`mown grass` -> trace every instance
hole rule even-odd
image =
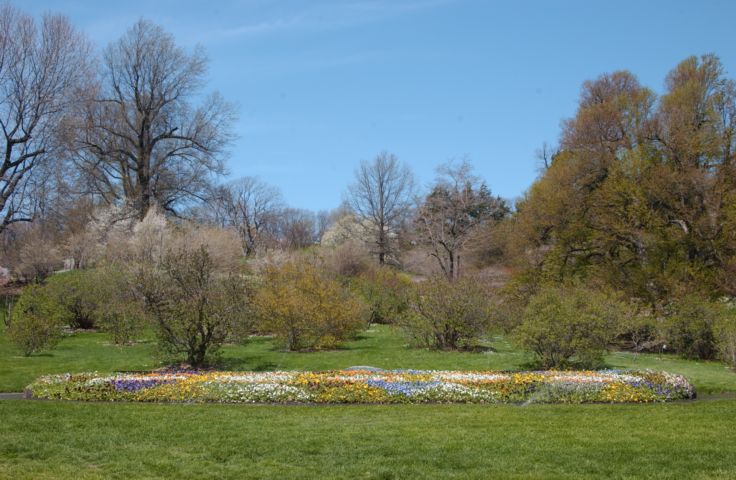
[[[10,343],[4,334],[0,334],[0,391],[20,391],[34,379],[43,374],[56,373],[92,371],[107,372],[119,370],[140,370],[151,369],[158,365],[153,356],[154,346],[151,341],[130,347],[118,347],[111,345],[107,335],[100,333],[79,333],[65,338],[52,350],[35,354],[29,357],[24,357],[15,346]]]
[[[651,405],[531,405],[526,407],[497,405],[269,406],[118,404],[35,401],[0,401],[0,478],[426,478],[736,478],[736,399]],[[243,370],[305,369],[320,370],[362,365],[391,368],[506,370],[524,368],[531,359],[501,337],[492,340],[493,351],[478,353],[434,352],[409,348],[399,332],[379,324],[337,351],[290,354],[277,349],[270,338],[254,338],[245,346],[226,346],[219,367]],[[153,357],[153,342],[122,348],[111,345],[103,333],[81,333],[65,338],[55,350],[25,358],[0,334],[0,391],[19,391],[39,375],[57,372],[143,370],[161,366]],[[736,375],[720,363],[685,361],[672,356],[613,353],[606,360],[613,367],[667,370],[687,375],[700,392],[736,392]]]
[[[273,370],[330,370],[365,365],[389,369],[514,370],[526,368],[532,359],[529,355],[517,349],[503,337],[492,338],[493,350],[484,352],[441,352],[410,348],[399,331],[384,325],[374,325],[357,339],[344,345],[341,349],[321,352],[285,352],[276,347],[272,339],[264,337],[254,337],[245,346],[229,345],[223,349],[219,369],[264,371]],[[152,340],[127,347],[118,347],[111,344],[107,335],[100,333],[77,333],[66,338],[53,350],[25,357],[0,332],[0,391],[20,391],[40,375],[52,373],[94,371],[103,372],[149,370],[163,365],[154,357],[155,348]],[[636,354],[618,352],[607,356],[607,365],[615,368],[654,369],[684,374],[693,382],[699,393],[736,392],[736,374],[721,363],[684,360],[672,355]]]
[[[720,401],[649,405],[508,406],[448,405],[301,407],[200,405],[97,404],[30,401],[0,401],[0,477],[9,478],[361,478],[736,478],[736,401]]]
[[[606,363],[613,368],[630,369],[648,369],[676,373],[686,376],[693,384],[699,394],[706,394],[726,392],[736,392],[736,372],[725,364],[721,362],[711,361],[687,360],[670,354],[661,355],[653,354],[638,354],[627,352],[613,352],[606,357]]]

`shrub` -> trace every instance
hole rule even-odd
[[[71,271],[55,274],[41,288],[48,300],[53,305],[59,321],[73,328],[89,328],[100,327],[111,335],[112,341],[117,345],[129,344],[144,328],[144,313],[139,300],[134,293],[131,276],[119,269],[109,266],[101,268]]]
[[[736,369],[736,319],[732,310],[729,314],[722,316],[718,321],[715,329],[719,354],[720,358],[730,366]]]
[[[62,315],[61,320],[72,328],[90,329],[95,327],[98,305],[101,300],[96,291],[98,286],[96,277],[93,271],[87,270],[74,270],[51,275],[43,287],[51,301],[57,304]]]
[[[411,279],[407,275],[397,272],[389,267],[377,267],[369,269],[358,276],[353,282],[355,289],[364,299],[369,308],[370,322],[377,323],[394,323],[405,313],[409,305],[410,296],[413,286]]]
[[[52,348],[57,344],[61,337],[61,313],[56,303],[50,299],[46,292],[41,286],[34,284],[25,288],[13,308],[10,323],[7,329],[7,334],[10,340],[27,356],[39,351]]]
[[[687,296],[672,304],[664,326],[664,335],[670,347],[685,358],[710,359],[715,358],[717,350],[714,328],[719,319],[724,313],[724,306],[695,296]]]
[[[474,347],[490,326],[490,304],[486,292],[474,278],[465,278],[452,282],[441,276],[437,276],[418,284],[412,297],[407,312],[401,319],[401,324],[408,337],[418,346],[435,349],[466,349]]]
[[[184,249],[193,250],[201,246],[206,249],[217,271],[235,271],[242,265],[243,250],[237,234],[234,230],[207,226],[185,221],[170,222],[159,207],[150,208],[143,221],[119,221],[112,223],[117,226],[109,232],[104,258],[109,262],[119,264],[160,265],[168,252]],[[126,218],[131,212],[124,212],[116,213]]]
[[[2,322],[5,327],[7,327],[10,325],[11,313],[13,306],[15,302],[15,297],[9,295],[5,295],[0,298],[0,317],[2,318]]]
[[[38,222],[34,222],[27,226],[19,227],[16,233],[17,237],[15,243],[18,247],[9,252],[8,258],[3,258],[3,264],[10,267],[15,277],[25,281],[42,281],[63,265],[63,259],[59,251],[55,235]]]
[[[531,298],[523,313],[522,324],[514,330],[515,335],[520,345],[534,353],[541,367],[546,368],[564,368],[574,363],[583,368],[597,367],[602,363],[603,355],[614,336],[616,327],[627,313],[628,306],[613,296],[608,294],[581,288],[545,287]]]
[[[159,345],[162,352],[173,355],[186,355],[186,362],[195,367],[199,366],[212,359],[239,322],[245,321],[245,289],[239,277],[218,272],[206,248],[201,246],[195,249],[182,248],[166,253],[159,268],[148,268],[141,270],[136,281],[137,287],[156,326]]]
[[[329,277],[312,263],[304,260],[299,262],[291,260],[277,266],[266,267],[253,299],[253,307],[260,322],[261,331],[275,335],[289,350],[316,349],[332,348],[342,341],[351,337],[366,326],[366,308],[359,298],[353,294],[339,282]]]
[[[506,333],[510,333],[522,323],[524,310],[529,301],[530,297],[535,293],[535,289],[522,275],[518,275],[509,279],[502,287],[498,289],[493,299],[492,321],[501,330]]]
[[[672,348],[683,356],[690,358],[710,359],[718,357],[732,367],[736,367],[736,304],[732,298],[725,297],[718,301],[711,301],[694,296],[686,297],[675,304],[671,305],[671,315],[666,319],[665,328],[665,333]]]
[[[364,245],[357,241],[353,240],[349,240],[334,246],[328,246],[321,249],[320,253],[324,255],[324,259],[325,267],[337,275],[348,277],[352,277],[357,276],[370,270],[371,263],[369,254]]]
[[[636,352],[651,351],[659,351],[666,343],[661,334],[657,316],[650,311],[644,310],[635,312],[632,308],[632,315],[627,315],[620,319],[617,330],[617,344],[620,348],[631,350]]]
[[[132,343],[144,330],[147,320],[143,306],[135,292],[131,275],[122,270],[109,266],[95,270],[92,274],[95,280],[94,293],[99,300],[96,306],[95,313],[96,322],[106,332],[110,334],[112,342],[118,345],[127,345]]]

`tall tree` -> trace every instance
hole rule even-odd
[[[78,162],[84,173],[89,192],[98,195],[109,203],[128,203],[141,220],[154,203],[173,214],[182,203],[204,198],[211,175],[223,173],[225,149],[232,137],[230,129],[234,117],[233,108],[218,94],[208,95],[197,108],[191,102],[199,95],[206,72],[207,59],[200,47],[189,53],[176,45],[173,37],[158,26],[141,19],[122,38],[108,46],[104,53],[98,89],[93,100],[86,105],[81,122],[77,144],[80,153]]]
[[[458,165],[446,164],[438,168],[438,177],[430,192],[419,207],[416,216],[416,222],[421,238],[430,248],[430,255],[436,259],[443,272],[450,281],[457,279],[460,271],[460,262],[461,254],[472,233],[480,226],[490,221],[498,221],[507,216],[510,210],[506,202],[499,197],[493,197],[486,184],[473,175],[471,165],[465,161]]]
[[[394,248],[394,238],[397,229],[410,210],[414,186],[413,175],[406,165],[400,163],[395,155],[383,152],[372,161],[363,161],[355,173],[355,182],[350,186],[347,197],[347,202],[351,211],[359,220],[367,233],[380,264],[384,264],[392,253]]]
[[[44,16],[39,25],[33,18],[7,4],[0,7],[0,127],[2,131],[0,169],[0,233],[11,223],[33,219],[44,197],[44,177],[54,169],[50,163],[58,162],[61,155],[63,117],[68,113],[71,102],[77,99],[89,74],[87,60],[90,50],[88,41],[73,28],[64,16]]]
[[[721,63],[713,54],[685,59],[667,75],[665,94],[658,99],[628,72],[614,72],[584,84],[576,116],[564,123],[560,152],[517,207],[514,223],[518,253],[535,259],[531,279],[550,278],[557,282],[571,276],[591,276],[655,305],[688,291],[732,295],[736,290],[733,273],[736,268],[736,249],[734,239],[736,188],[734,165],[736,150],[736,92],[734,81],[725,77]]]
[[[276,188],[254,177],[243,177],[219,188],[215,195],[213,207],[220,219],[218,223],[222,226],[235,228],[240,236],[245,254],[249,256],[254,255],[264,248],[275,239],[279,225],[279,218],[284,207],[284,203],[280,191]]]

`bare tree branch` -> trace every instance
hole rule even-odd
[[[438,167],[438,177],[430,192],[422,201],[417,210],[415,221],[424,243],[430,247],[430,255],[436,259],[442,271],[452,281],[459,277],[460,266],[460,256],[472,232],[479,226],[489,221],[499,220],[508,214],[510,210],[505,201],[498,197],[493,197],[485,184],[472,174],[472,167],[466,160],[458,165],[450,163]]]
[[[94,100],[85,104],[79,116],[76,163],[87,173],[88,179],[105,201],[124,202],[132,206],[142,219],[154,203],[173,213],[183,204],[205,198],[210,189],[212,176],[224,173],[225,150],[232,139],[231,126],[235,118],[233,107],[216,94],[208,96],[199,107],[192,106],[191,99],[196,96],[203,85],[208,60],[200,48],[189,54],[176,45],[172,36],[156,25],[140,20],[121,39],[108,46],[103,55],[103,66]]]
[[[414,187],[413,175],[406,165],[400,164],[396,156],[383,152],[370,162],[363,160],[355,173],[355,182],[350,186],[347,198],[347,203],[351,211],[358,219],[370,238],[380,263],[384,264],[394,250],[393,244],[396,230],[409,211]]]
[[[42,181],[48,162],[59,162],[62,152],[63,118],[69,112],[71,103],[77,99],[89,74],[87,59],[90,52],[90,46],[86,39],[73,29],[68,20],[61,16],[44,16],[39,25],[28,15],[7,4],[0,7],[0,125],[2,132],[0,139],[0,233],[11,223],[30,221],[37,215],[39,206],[44,202],[38,197],[44,190]]]

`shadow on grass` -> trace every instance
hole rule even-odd
[[[260,359],[256,357],[244,357],[240,358],[222,358],[211,366],[220,370],[231,371],[252,371],[259,372],[276,370],[279,366],[275,363],[270,361]]]

